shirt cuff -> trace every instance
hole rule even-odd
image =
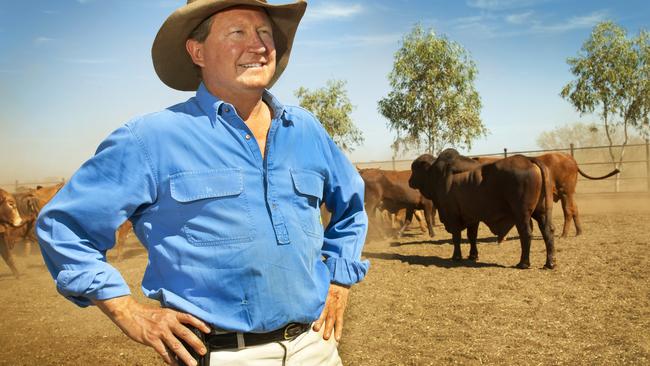
[[[56,279],[56,284],[58,292],[72,302],[81,307],[86,307],[92,304],[92,300],[103,300],[128,295],[130,294],[130,289],[118,271],[106,263],[106,266],[97,271],[71,270],[64,270],[60,271]]]
[[[330,281],[338,284],[350,286],[361,281],[365,276],[370,265],[369,260],[358,261],[350,260],[342,258],[330,257],[326,259],[325,263],[330,272]]]

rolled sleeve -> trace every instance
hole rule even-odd
[[[326,259],[325,263],[329,270],[331,275],[331,282],[349,286],[359,282],[364,278],[369,268],[369,260],[360,261],[350,260],[343,258],[330,257]]]
[[[58,292],[79,306],[89,306],[93,300],[103,300],[130,294],[129,287],[118,271],[106,262],[106,251],[115,246],[115,230],[138,209],[155,200],[156,179],[145,149],[127,125],[115,131],[99,147],[96,154],[79,169],[70,180],[40,212],[36,227],[36,233],[45,263],[55,281]]]
[[[332,212],[331,220],[324,233],[324,241],[322,253],[325,258],[325,263],[330,271],[331,282],[346,285],[350,285],[360,282],[365,276],[369,268],[370,261],[360,259],[368,228],[368,220],[364,205],[364,183],[357,171],[329,137],[327,137],[329,165],[331,167],[325,185],[324,199],[328,210]]]
[[[61,270],[55,280],[58,292],[65,297],[80,307],[85,307],[92,304],[91,300],[103,300],[128,295],[130,294],[130,289],[118,271],[110,265],[106,264],[103,269],[95,267],[93,271],[83,270]]]

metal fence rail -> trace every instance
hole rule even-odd
[[[617,177],[599,181],[589,180],[580,176],[577,188],[578,193],[601,193],[616,192],[616,181],[618,180],[619,188],[618,192],[650,192],[650,144],[647,139],[645,144],[631,144],[625,146],[625,157],[620,168],[621,172]],[[501,157],[519,154],[533,156],[551,152],[560,152],[567,153],[573,156],[582,170],[593,176],[603,175],[614,169],[614,165],[609,159],[609,146],[581,147],[574,147],[572,143],[568,148],[544,150],[509,151],[505,149],[501,152],[489,154],[472,155],[476,157]],[[378,168],[388,170],[409,170],[413,159],[394,160],[357,162],[353,163],[359,168]],[[16,180],[12,182],[0,182],[0,187],[12,193],[22,189],[35,188],[39,186],[47,186],[65,182],[65,177],[58,180],[30,181],[25,182]],[[618,155],[623,147],[622,145],[616,145],[612,147]]]
[[[45,187],[55,185],[61,183],[65,183],[67,179],[63,178],[56,180],[51,179],[39,181],[22,181],[16,180],[13,182],[0,182],[0,188],[12,193],[27,189],[37,188],[39,186]]]

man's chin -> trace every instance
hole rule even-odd
[[[246,79],[241,81],[241,85],[248,89],[265,89],[269,86],[270,82],[270,79],[266,78],[262,79],[251,80],[251,79],[246,80]]]

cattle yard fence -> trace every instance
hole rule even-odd
[[[633,193],[650,192],[650,145],[647,139],[645,144],[616,145],[612,147],[614,155],[617,159],[624,150],[624,158],[620,167],[621,173],[617,176],[602,180],[589,180],[580,176],[578,178],[577,193],[601,193],[624,192]],[[522,154],[530,156],[535,156],[551,152],[561,152],[570,154],[575,158],[581,170],[592,176],[599,176],[607,174],[614,169],[615,165],[611,160],[608,146],[584,147],[576,147],[572,143],[568,148],[560,149],[516,151],[510,151],[506,148],[501,152],[489,154],[471,155],[475,157],[505,157],[516,154]],[[406,159],[382,161],[357,162],[353,164],[359,168],[377,168],[387,170],[410,170],[410,166],[413,159]],[[25,182],[16,180],[12,182],[0,182],[0,188],[12,193],[25,189],[52,185],[65,182],[65,177],[57,180],[50,180]]]
[[[647,139],[644,144],[615,145],[611,148],[617,162],[622,151],[624,159],[619,168],[621,172],[617,176],[602,180],[590,180],[578,175],[577,193],[610,193],[614,192],[643,193],[650,192],[650,145]],[[582,171],[591,176],[602,176],[613,170],[615,166],[610,157],[609,146],[581,147],[575,147],[573,143],[568,148],[560,149],[516,151],[510,151],[506,148],[501,152],[489,154],[471,155],[473,157],[505,157],[517,154],[521,154],[529,156],[535,156],[553,152],[560,152],[569,154],[574,157]],[[413,159],[398,160],[394,159],[386,161],[354,162],[356,168],[377,168],[387,170],[409,170]]]
[[[66,178],[52,179],[52,178],[40,181],[22,181],[16,180],[13,182],[0,182],[0,188],[1,188],[10,193],[19,192],[28,189],[33,189],[39,186],[45,187],[50,186],[57,184],[66,182]]]

